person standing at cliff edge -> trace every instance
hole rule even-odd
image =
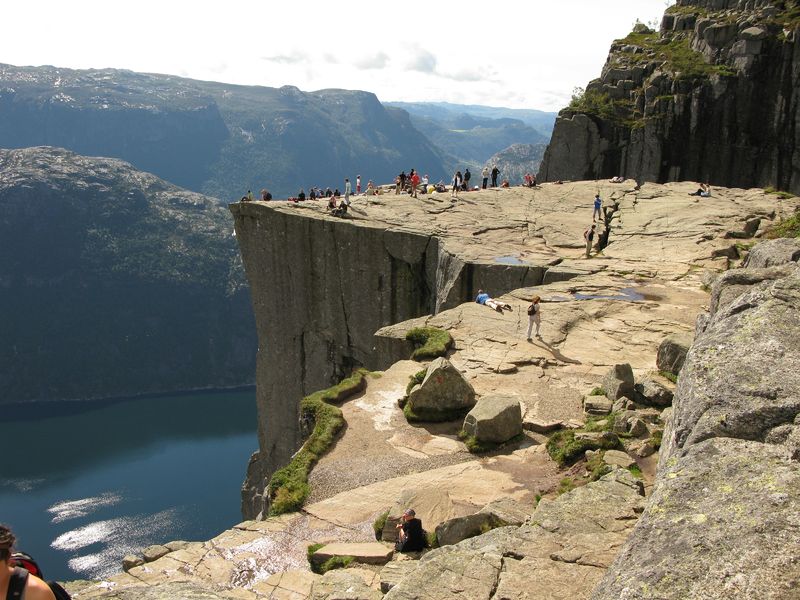
[[[586,258],[589,258],[590,256],[591,249],[596,227],[597,226],[593,224],[591,227],[584,231],[584,239],[586,243],[586,247],[585,254]]]
[[[489,171],[488,166],[484,166],[483,170],[482,171],[482,189],[487,189],[488,180],[490,172]]]
[[[352,192],[351,185],[349,178],[345,178],[345,180],[344,203],[349,207],[351,203],[350,200],[350,196]]]
[[[26,600],[56,600],[54,594],[48,585],[41,579],[31,574],[25,569],[16,566],[11,557],[16,539],[10,529],[4,525],[0,525],[0,598]]]
[[[495,163],[491,171],[491,187],[497,187],[497,178],[500,173],[500,171]]]
[[[417,198],[417,188],[420,182],[420,178],[417,172],[412,168],[412,173],[410,179],[411,189],[413,198]]]
[[[593,210],[593,222],[596,222],[596,219],[600,218],[601,214],[602,200],[599,193],[597,193],[594,199]]]
[[[356,184],[356,194],[361,194],[361,176],[359,175],[357,175]]]
[[[531,303],[528,308],[527,311],[529,318],[529,326],[527,332],[527,342],[532,340],[531,334],[535,323],[536,327],[536,331],[535,333],[536,337],[541,337],[539,331],[541,322],[540,315],[540,296],[536,295],[531,299]]]

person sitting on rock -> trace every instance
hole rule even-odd
[[[476,303],[482,304],[487,306],[501,313],[504,309],[509,311],[513,309],[509,304],[500,302],[490,297],[488,293],[484,292],[485,291],[479,288],[476,298]]]
[[[304,190],[301,188],[297,196],[298,201],[305,201],[306,197]]]
[[[509,188],[510,186],[509,180],[508,179],[504,179],[501,184],[501,188]]]
[[[397,552],[417,552],[422,550],[428,546],[427,539],[422,526],[421,520],[416,518],[414,510],[410,508],[405,510],[401,518],[402,522],[397,524],[398,538],[395,548]]]
[[[706,184],[701,184],[699,188],[693,193],[689,193],[690,196],[710,197],[711,193],[709,183],[704,183]]]

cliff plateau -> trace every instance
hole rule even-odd
[[[471,192],[455,203],[441,195],[423,196],[417,200],[395,194],[356,198],[347,220],[330,216],[322,203],[238,203],[231,205],[248,279],[251,283],[259,340],[257,372],[260,450],[252,458],[243,490],[243,513],[248,519],[267,514],[268,500],[262,493],[271,474],[290,459],[301,443],[298,398],[339,381],[356,364],[379,370],[410,354],[409,343],[386,336],[372,337],[376,329],[404,320],[438,313],[473,299],[479,287],[497,296],[513,290],[561,282],[569,290],[568,280],[582,277],[582,294],[589,297],[627,296],[637,276],[677,279],[686,276],[690,263],[737,252],[734,243],[723,238],[728,232],[742,231],[746,219],[756,224],[791,214],[796,200],[781,200],[757,190],[721,190],[701,204],[688,194],[691,184],[651,185],[636,191],[631,181],[621,185],[597,182]],[[626,275],[609,282],[606,260],[584,260],[582,233],[590,222],[592,198],[597,191],[620,204],[622,217],[614,222],[611,245],[604,251]],[[527,362],[525,353],[492,353],[493,370],[513,370],[515,361]],[[466,368],[486,363],[478,349]]]
[[[629,36],[614,43],[601,74],[560,113],[538,176],[542,181],[605,178],[621,175],[643,181],[701,180],[729,187],[773,187],[800,194],[800,134],[796,125],[800,119],[800,49],[797,36],[800,23],[800,4],[794,0],[680,0],[666,11],[658,34],[639,24]]]

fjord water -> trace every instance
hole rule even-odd
[[[63,580],[101,577],[120,571],[124,554],[138,553],[148,545],[176,540],[203,541],[240,522],[240,489],[250,454],[257,449],[255,391],[247,391],[208,392],[110,401],[29,403],[5,407],[0,416],[0,438],[4,449],[0,464],[0,522],[11,525],[18,539],[18,548],[35,556],[48,578]]]

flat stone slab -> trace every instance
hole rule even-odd
[[[614,466],[615,465],[625,469],[627,469],[636,464],[636,461],[626,453],[618,450],[607,450],[602,458],[606,464]]]
[[[315,563],[320,564],[334,557],[343,557],[348,556],[353,557],[355,562],[366,564],[382,565],[388,563],[394,552],[393,548],[378,542],[367,542],[365,543],[336,543],[328,544],[313,553],[312,559]]]

